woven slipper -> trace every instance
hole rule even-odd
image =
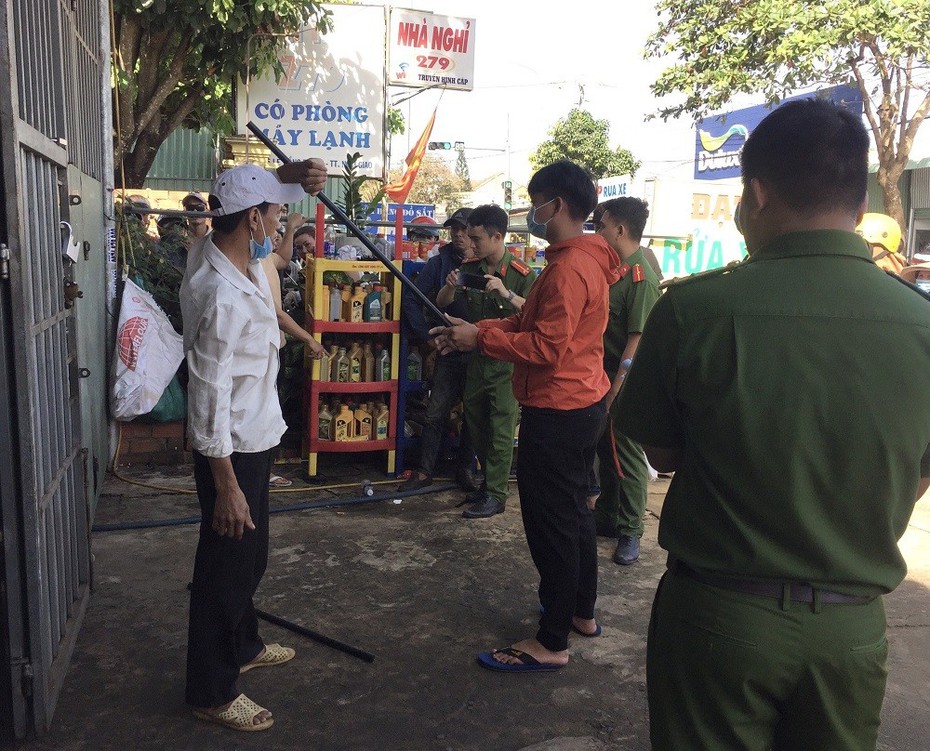
[[[260,712],[267,711],[241,693],[225,710],[218,712],[205,709],[193,709],[193,715],[197,718],[209,722],[213,722],[234,730],[249,732],[261,731],[271,727],[274,722],[273,718],[269,718],[258,724],[254,724],[254,719]]]
[[[288,487],[293,484],[291,480],[276,474],[271,474],[269,481],[269,486],[273,488],[279,488]]]
[[[251,661],[240,667],[240,674],[247,672],[252,669],[258,667],[274,666],[285,663],[293,659],[296,653],[294,649],[276,643],[274,644],[266,645],[264,653],[259,657]]]
[[[541,663],[531,655],[521,650],[511,647],[477,654],[477,660],[482,667],[493,670],[504,672],[521,672],[552,671],[561,669],[564,665]],[[493,654],[505,654],[516,658],[521,661],[515,664],[499,662],[494,658]]]

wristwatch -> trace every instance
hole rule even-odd
[[[508,296],[507,299],[508,302],[512,302],[515,296],[515,292],[513,290],[509,290]]]

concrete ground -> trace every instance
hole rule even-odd
[[[297,656],[288,666],[252,671],[240,680],[240,689],[275,713],[275,726],[262,734],[235,733],[194,720],[183,704],[187,598],[197,527],[188,525],[142,530],[95,533],[93,542],[95,591],[50,732],[21,747],[33,751],[208,749],[471,750],[637,751],[649,749],[645,683],[645,637],[651,599],[666,560],[655,538],[667,481],[652,483],[641,560],[627,569],[612,564],[613,542],[599,539],[601,561],[599,615],[605,633],[598,639],[572,638],[570,666],[558,672],[529,675],[497,674],[480,668],[473,659],[476,651],[502,646],[534,633],[537,619],[536,575],[523,536],[515,485],[506,512],[489,520],[465,521],[455,506],[461,494],[450,491],[392,502],[282,514],[271,517],[272,550],[267,573],[255,600],[258,607],[375,654],[371,665],[274,626],[263,627],[264,639],[296,646]],[[911,568],[907,581],[886,599],[891,647],[890,673],[879,748],[888,751],[930,748],[930,500],[923,499],[901,546]],[[97,513],[97,523],[196,515],[196,497],[127,483],[110,476]],[[274,505],[359,492],[355,483],[374,470],[334,459],[334,474],[352,486],[328,491],[316,487],[272,495]],[[179,489],[191,487],[188,466],[159,473],[132,472],[132,479]]]

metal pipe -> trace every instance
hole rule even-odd
[[[453,325],[439,309],[410,279],[394,266],[393,261],[386,256],[346,214],[343,209],[327,197],[324,193],[320,192],[316,198],[327,207],[337,220],[353,233],[372,254],[385,265],[389,272],[395,276],[409,292],[413,294],[440,322],[449,327]],[[284,164],[289,164],[292,160],[250,120],[247,124],[248,129]]]
[[[256,608],[255,613],[257,617],[306,637],[337,650],[356,657],[368,663],[372,663],[375,659],[374,655],[358,648],[334,639],[270,613]]]

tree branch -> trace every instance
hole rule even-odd
[[[192,36],[188,33],[182,38],[168,71],[148,101],[144,110],[138,118],[135,129],[135,136],[138,137],[142,130],[146,129],[161,107],[180,82],[183,75]]]

